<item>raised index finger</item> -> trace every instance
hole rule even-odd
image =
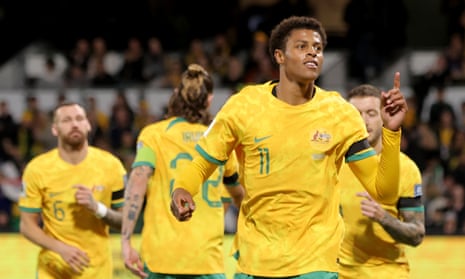
[[[393,88],[396,89],[400,89],[400,73],[398,72],[396,72],[394,77],[394,81]]]

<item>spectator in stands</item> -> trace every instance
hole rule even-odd
[[[443,232],[446,234],[465,234],[465,197],[464,193],[465,181],[465,153],[464,151],[460,157],[458,166],[455,169],[452,174],[453,182],[444,194],[447,199],[447,205],[444,209],[445,213],[444,225]]]
[[[269,56],[266,56],[261,59],[258,59],[252,68],[249,68],[245,74],[244,79],[244,84],[249,84],[262,83],[271,80],[277,80],[279,77],[279,72],[273,63]]]
[[[50,132],[52,124],[51,116],[45,111],[41,111],[32,120],[33,153],[37,155],[48,151],[54,147],[56,143],[56,140]]]
[[[99,109],[95,96],[88,96],[86,102],[86,109],[88,117],[90,123],[93,128],[89,135],[89,142],[94,145],[101,139],[108,142],[108,138],[107,138],[109,126],[109,117],[104,112]]]
[[[36,83],[36,87],[41,88],[55,88],[59,89],[64,87],[64,70],[58,67],[54,56],[50,55],[45,58],[43,71],[38,74]]]
[[[121,140],[119,148],[114,150],[114,154],[120,159],[123,165],[128,172],[132,169],[132,164],[134,160],[136,154],[135,149],[136,151],[136,134],[133,130],[125,129],[121,131],[119,136]]]
[[[465,129],[465,100],[463,100],[460,105],[460,120],[458,124],[460,129]]]
[[[68,67],[66,71],[66,79],[68,87],[84,87],[88,86],[87,71],[90,55],[90,45],[89,41],[85,38],[78,38],[75,43],[74,48],[66,55],[67,63]]]
[[[135,118],[134,122],[135,128],[136,133],[137,133],[142,130],[142,128],[149,124],[154,122],[157,121],[158,117],[157,116],[152,114],[150,110],[150,106],[147,99],[146,100],[144,96],[139,99],[137,110],[135,114]]]
[[[65,82],[65,86],[68,88],[85,88],[89,87],[90,83],[85,71],[82,70],[79,66],[75,65],[70,65],[67,70]]]
[[[129,132],[134,133],[134,125],[135,115],[134,111],[130,105],[124,91],[120,91],[116,94],[114,103],[112,107],[110,118],[109,129],[109,135],[110,145],[113,151],[120,149],[122,145],[122,137],[125,132]]]
[[[144,58],[145,52],[138,37],[132,37],[128,40],[127,47],[124,52],[123,61],[122,67],[117,76],[118,78],[118,82],[124,86],[128,86],[141,85],[145,80],[143,76]]]
[[[456,122],[454,120],[454,116],[452,112],[447,110],[443,110],[439,116],[440,117],[438,126],[434,130],[439,142],[440,153],[439,154],[441,162],[445,170],[448,171],[447,166],[448,168],[448,163],[450,159],[450,155],[452,144],[453,139],[457,130]]]
[[[180,84],[181,80],[181,76],[184,69],[184,65],[182,61],[184,59],[180,56],[175,54],[174,55],[170,55],[166,57],[165,63],[165,67],[166,71],[163,76],[159,77],[155,81],[151,83],[152,86],[162,88],[175,88]]]
[[[268,36],[265,32],[261,31],[255,31],[253,35],[252,45],[248,51],[245,62],[244,77],[244,83],[253,83],[257,82],[262,79],[263,74],[261,72],[260,67],[265,67],[274,66],[267,48],[268,44]],[[260,62],[264,60],[268,60],[271,62],[266,66],[267,62]]]
[[[237,55],[234,55],[229,58],[227,68],[227,72],[223,77],[221,81],[222,86],[227,88],[232,92],[230,93],[234,93],[240,90],[244,83],[244,64],[241,58]]]
[[[446,88],[443,84],[436,86],[436,99],[432,104],[430,108],[429,114],[428,123],[433,129],[437,129],[440,122],[441,114],[445,111],[450,112],[453,122],[456,122],[456,117],[454,109],[452,105],[446,99],[447,93]]]
[[[219,33],[214,36],[213,42],[212,51],[210,55],[210,59],[212,63],[212,72],[214,72],[217,77],[221,80],[226,76],[228,69],[228,65],[231,55],[231,46],[225,34]]]
[[[454,33],[450,38],[449,44],[445,51],[444,56],[446,57],[449,76],[446,81],[457,82],[465,80],[464,57],[464,44],[462,36],[458,33]]]
[[[424,111],[423,110],[425,100],[429,93],[432,86],[437,86],[442,87],[446,86],[446,81],[449,74],[447,63],[447,60],[444,55],[439,55],[436,60],[432,67],[427,70],[424,74],[414,77],[412,85],[417,105],[417,118],[420,119]]]
[[[19,141],[19,145],[21,156],[25,162],[29,161],[32,157],[36,155],[34,152],[34,134],[33,130],[34,128],[34,124],[33,120],[39,117],[39,114],[43,113],[39,107],[39,102],[36,96],[30,96],[26,97],[26,107],[21,116],[19,129],[18,133]]]
[[[417,108],[416,99],[412,96],[410,96],[406,98],[406,99],[409,109],[404,119],[403,126],[402,124],[403,129],[407,132],[415,128],[418,123],[417,114]]]
[[[14,219],[20,216],[14,216],[13,211],[13,207],[17,205],[21,191],[21,171],[18,167],[14,161],[8,158],[0,158],[0,231],[18,231],[18,228],[13,225]]]
[[[145,52],[143,70],[143,75],[144,81],[150,84],[158,78],[164,75],[166,70],[165,65],[165,58],[163,46],[159,38],[153,36],[148,39],[147,46],[147,51]]]
[[[465,81],[464,52],[464,47],[459,35],[456,32],[450,39],[448,46],[439,54],[434,64],[423,74],[414,78],[413,84],[413,88],[418,107],[418,116],[420,117],[422,113],[425,98],[428,96],[431,88],[435,86],[439,88],[443,88],[454,82]]]
[[[10,112],[9,105],[6,101],[2,100],[0,103],[0,158],[6,158],[15,162],[15,163],[19,168],[22,164],[21,154],[19,148],[19,140],[18,135],[19,129],[19,125],[12,116]]]
[[[91,79],[90,80],[90,84],[94,87],[103,88],[107,88],[112,87],[118,84],[118,79],[116,78],[112,75],[108,73],[105,67],[104,62],[102,59],[97,59],[93,61],[94,73]]]
[[[415,129],[408,131],[405,135],[405,153],[415,161],[419,168],[421,172],[427,171],[429,169],[434,168],[430,166],[435,164],[435,159],[439,159],[439,141],[436,135],[434,130],[425,122],[419,122]]]
[[[189,65],[194,63],[202,66],[210,73],[212,69],[212,65],[210,60],[210,56],[203,41],[201,39],[195,38],[190,41],[189,48],[185,54],[184,55],[184,65]]]
[[[103,66],[104,72],[113,77],[115,77],[120,70],[122,66],[123,60],[120,55],[115,52],[108,49],[106,40],[102,37],[95,37],[92,41],[92,48],[90,58],[89,58],[87,74],[90,80],[95,77],[99,67]]]
[[[449,173],[453,176],[455,182],[460,184],[465,185],[465,163],[464,159],[465,149],[465,130],[461,129],[457,129],[457,130],[454,134],[451,145],[450,150],[450,154],[449,159],[447,163],[447,169]]]

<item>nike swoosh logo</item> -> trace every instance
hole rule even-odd
[[[59,195],[64,193],[64,191],[59,191],[61,192],[53,192],[49,193],[49,197],[52,198]]]
[[[271,135],[269,136],[259,137],[255,137],[254,140],[255,143],[258,143],[267,139],[271,137]]]

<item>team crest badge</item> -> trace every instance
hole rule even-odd
[[[326,143],[330,142],[331,138],[331,135],[328,133],[324,131],[320,131],[318,130],[311,136],[311,140],[312,142],[321,143]]]

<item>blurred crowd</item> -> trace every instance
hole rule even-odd
[[[133,87],[172,88],[179,84],[181,74],[187,65],[194,63],[200,64],[212,74],[216,87],[225,87],[235,90],[245,83],[255,83],[277,78],[277,73],[267,49],[268,43],[268,37],[264,31],[257,31],[252,34],[252,46],[246,50],[234,51],[226,35],[221,33],[209,40],[191,39],[187,51],[177,51],[165,52],[161,40],[156,37],[150,37],[144,40],[135,36],[128,39],[126,48],[121,51],[117,51],[109,47],[105,38],[99,36],[91,39],[83,38],[78,38],[73,48],[64,52],[50,50],[44,55],[41,68],[31,73],[26,73],[26,85],[31,88],[56,88],[60,89],[73,88],[122,88]]]
[[[116,88],[119,93],[115,95],[110,114],[98,110],[95,97],[90,96],[85,100],[89,118],[93,127],[90,142],[117,155],[129,170],[135,153],[135,140],[142,127],[163,117],[163,115],[151,115],[148,102],[141,99],[136,107],[129,105],[124,89],[133,87],[174,88],[179,84],[181,74],[189,63],[199,63],[213,76],[216,88],[227,88],[233,93],[246,84],[262,82],[278,78],[278,74],[268,53],[268,34],[257,28],[249,33],[250,45],[246,48],[237,49],[228,32],[220,33],[208,39],[193,38],[184,50],[166,51],[162,40],[156,36],[128,38],[125,49],[116,50],[101,36],[76,38],[75,43],[70,49],[62,50],[50,48],[44,57],[42,69],[27,77],[25,84],[30,88],[48,88],[63,92],[68,88]],[[452,15],[447,30],[450,40],[431,67],[415,77],[410,85],[414,94],[409,98],[409,113],[403,126],[402,150],[417,163],[423,175],[423,193],[426,216],[427,234],[465,234],[465,99],[459,112],[447,101],[448,89],[465,81],[465,5],[460,1],[443,1],[442,8],[445,14]],[[56,142],[50,131],[51,113],[40,109],[35,95],[30,95],[20,120],[16,121],[9,112],[8,103],[0,101],[0,231],[17,231],[18,214],[16,202],[21,188],[20,180],[23,165],[36,155],[55,147]],[[355,28],[367,27],[371,24],[355,22],[356,16],[369,8],[380,10],[375,7],[360,7],[362,1],[354,0],[345,12],[345,20],[351,25],[351,36],[359,34],[358,39],[351,37],[348,74],[360,83],[368,81],[381,71],[383,64],[375,57],[386,57],[386,52],[370,50],[374,57],[363,61],[356,59],[372,41],[366,41],[372,29],[358,34]],[[433,92],[435,100],[432,106],[424,108],[424,99]],[[398,12],[403,1],[383,1],[393,5]],[[66,100],[66,94],[61,92],[56,100],[57,104]],[[401,23],[405,24],[407,14],[402,14]],[[401,44],[390,48],[403,48]],[[406,29],[403,25],[394,28]]]

